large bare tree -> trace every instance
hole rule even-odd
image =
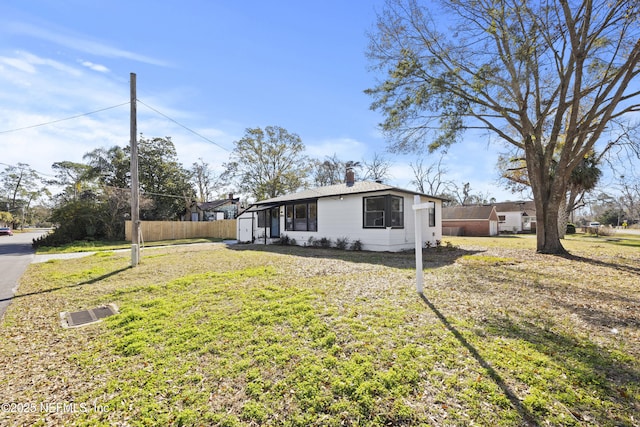
[[[464,131],[473,127],[485,130],[523,153],[536,206],[537,224],[537,252],[564,254],[557,225],[560,207],[564,200],[571,173],[590,152],[599,150],[605,135],[615,139],[616,128],[631,112],[639,111],[640,3],[636,0],[593,1],[589,0],[445,0],[421,3],[416,0],[388,0],[385,9],[378,15],[377,30],[372,33],[368,54],[374,65],[388,74],[377,86],[366,91],[375,98],[372,107],[384,113],[382,128],[392,139],[392,148],[398,151],[434,150],[459,141]]]
[[[363,179],[366,180],[380,181],[391,178],[390,169],[392,165],[391,161],[386,158],[382,154],[374,153],[372,158],[368,161],[363,161],[365,172]]]
[[[443,165],[443,161],[444,155],[441,155],[437,163],[432,163],[427,166],[424,165],[422,159],[418,159],[415,164],[411,163],[409,165],[414,175],[414,179],[410,183],[414,185],[418,192],[435,196],[442,196],[446,193],[453,182],[445,178],[448,171]]]

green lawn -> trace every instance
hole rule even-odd
[[[87,425],[356,426],[564,425],[637,426],[640,421],[640,255],[636,245],[571,235],[564,243],[574,256],[566,258],[534,254],[535,240],[528,235],[499,238],[446,238],[454,247],[425,250],[425,298],[416,295],[413,253],[383,254],[292,247],[235,245],[166,247],[143,253],[141,265],[129,269],[129,253],[102,252],[85,258],[31,265],[0,326],[0,358],[6,368],[0,374],[0,402],[28,403],[35,411],[0,411],[0,425]],[[58,312],[90,308],[107,303],[117,303],[121,313],[96,324],[74,329],[62,329]]]

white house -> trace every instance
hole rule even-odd
[[[536,228],[536,211],[534,201],[518,201],[516,202],[506,202],[494,203],[499,220],[499,231],[510,233],[523,233],[535,232]]]
[[[433,245],[442,238],[442,199],[408,190],[401,189],[378,182],[361,181],[314,188],[291,194],[257,202],[252,205],[237,218],[238,230],[237,234],[239,242],[249,242],[269,244],[279,240],[284,235],[302,246],[321,239],[330,239],[335,244],[337,239],[347,239],[352,243],[359,240],[363,250],[378,251],[399,251],[415,248],[415,224],[413,207],[415,194],[419,196],[421,204],[432,204],[429,208],[422,211],[422,245],[428,244]]]

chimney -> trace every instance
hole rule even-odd
[[[355,181],[355,175],[354,171],[352,167],[348,166],[346,169],[345,180],[347,187],[351,187],[354,185]]]
[[[233,200],[233,196],[234,194],[230,192],[229,194],[228,192],[228,198],[229,200]]]

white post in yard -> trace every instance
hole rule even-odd
[[[416,289],[418,294],[423,295],[423,270],[422,247],[422,210],[424,207],[420,204],[421,200],[419,195],[414,195],[414,202],[413,206],[414,214],[415,244],[416,274]]]

